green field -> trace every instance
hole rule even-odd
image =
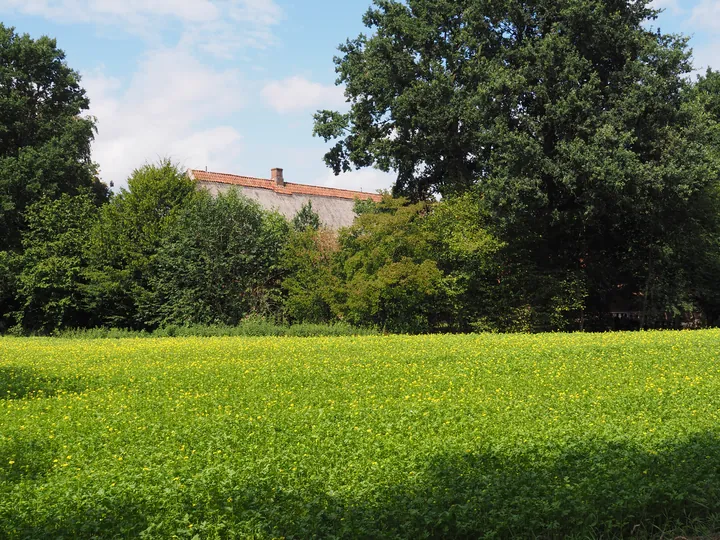
[[[0,538],[159,537],[163,538],[308,537],[577,537],[654,536],[677,531],[701,534],[720,528],[720,331],[589,335],[290,338],[204,338],[87,340],[1,338],[0,343]]]

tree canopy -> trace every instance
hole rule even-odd
[[[720,166],[712,101],[700,102],[688,75],[692,69],[687,39],[651,28],[658,13],[647,0],[407,0],[376,0],[363,21],[374,33],[345,42],[336,61],[338,82],[345,85],[350,112],[321,111],[316,115],[315,134],[336,142],[324,159],[337,172],[370,165],[397,172],[396,193],[418,200],[437,192],[447,197],[473,190],[482,201],[482,218],[496,237],[508,245],[509,265],[523,261],[533,268],[532,274],[575,283],[593,308],[607,310],[619,295],[629,302],[640,297],[645,312],[656,299],[660,310],[679,306],[678,295],[653,294],[660,282],[667,281],[684,243],[712,227],[718,216],[699,214],[708,195],[715,192]],[[537,288],[527,281],[527,291]]]
[[[193,181],[176,165],[167,159],[155,164],[147,164],[133,171],[128,180],[128,189],[123,189],[107,204],[102,207],[98,221],[92,232],[90,250],[93,266],[96,270],[92,284],[97,305],[104,324],[136,328],[143,328],[144,319],[154,316],[141,314],[145,302],[149,301],[154,260],[162,243],[173,227],[181,210],[192,200],[196,193]]]
[[[259,204],[241,196],[235,189],[213,198],[209,193],[201,192],[182,208],[172,229],[167,231],[153,264],[152,293],[153,303],[150,307],[155,319],[147,321],[152,325],[185,324],[213,324],[236,325],[247,315],[270,315],[276,307],[274,293],[280,286],[280,260],[290,224],[278,213],[263,211]]]
[[[87,249],[89,237],[99,212],[88,193],[72,196],[64,194],[57,200],[45,198],[29,207],[26,218],[28,230],[23,236],[22,270],[18,277],[18,295],[21,301],[18,323],[28,330],[48,332],[64,327],[89,326],[94,322],[87,296],[87,287],[90,277]]]
[[[89,100],[81,86],[79,74],[66,65],[64,52],[57,48],[55,40],[45,37],[34,40],[27,35],[21,35],[0,23],[0,231],[0,250],[21,249],[21,234],[26,226],[24,212],[27,207],[45,197],[57,198],[64,193],[74,195],[92,187],[96,201],[107,196],[107,189],[98,180],[96,167],[91,160],[91,145],[95,131],[94,119],[80,115],[89,108]]]

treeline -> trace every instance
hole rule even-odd
[[[142,331],[193,326],[236,325],[250,316],[285,324],[339,323],[391,332],[594,330],[717,325],[720,317],[720,73],[710,70],[695,79],[687,39],[651,28],[657,13],[647,1],[539,0],[479,4],[473,1],[383,0],[370,9],[364,20],[372,33],[347,42],[336,59],[339,81],[345,85],[349,112],[323,111],[316,114],[315,134],[334,143],[325,160],[337,173],[371,165],[398,173],[393,192],[379,203],[357,202],[355,224],[337,233],[325,230],[309,206],[290,222],[235,193],[214,198],[200,190],[169,161],[137,169],[119,194],[109,194],[90,155],[95,120],[84,115],[90,101],[52,39],[33,40],[0,25],[0,327],[4,331],[46,333],[75,328],[116,328]]]
[[[605,312],[588,311],[588,291],[571,275],[542,273],[529,262],[518,261],[516,250],[494,237],[479,218],[482,204],[471,193],[441,201],[414,203],[387,195],[380,203],[357,201],[355,224],[338,232],[325,229],[309,203],[291,222],[233,191],[214,197],[196,187],[183,171],[167,161],[135,170],[126,187],[100,206],[92,192],[42,199],[26,208],[21,252],[2,252],[3,327],[14,332],[47,334],[77,328],[114,328],[148,332],[166,328],[237,326],[248,320],[266,319],[285,325],[340,323],[390,332],[538,331],[542,330],[611,329],[616,322]],[[658,325],[671,313],[677,316],[703,309],[700,299],[675,274],[654,283],[651,302],[635,294],[624,300],[645,313],[647,326]],[[700,274],[699,280],[720,274]],[[656,268],[659,276],[669,269]],[[705,323],[712,323],[707,310]]]
[[[2,251],[3,328],[18,333],[52,333],[67,329],[103,327],[147,331],[170,327],[205,326],[235,326],[249,318],[264,318],[287,324],[345,323],[392,332],[410,332],[531,329],[501,295],[507,287],[496,281],[499,243],[478,225],[476,203],[468,196],[441,203],[412,203],[388,196],[380,203],[357,201],[355,225],[338,233],[324,228],[309,203],[291,222],[233,191],[214,197],[199,189],[179,168],[167,161],[135,170],[126,187],[101,205],[90,191],[39,199],[25,210],[20,251]]]

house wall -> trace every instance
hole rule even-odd
[[[292,219],[308,201],[312,202],[312,208],[318,215],[323,225],[331,229],[335,230],[352,225],[355,216],[354,209],[355,200],[315,195],[280,194],[268,189],[256,188],[214,182],[196,181],[199,187],[208,191],[214,196],[237,188],[244,196],[256,201],[264,208],[268,210],[276,210],[288,219]]]

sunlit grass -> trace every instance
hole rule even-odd
[[[659,531],[682,529],[702,531],[720,514],[720,331],[588,335],[287,338],[202,338],[87,340],[0,339],[0,537],[135,537],[298,537],[539,536],[659,535]]]

